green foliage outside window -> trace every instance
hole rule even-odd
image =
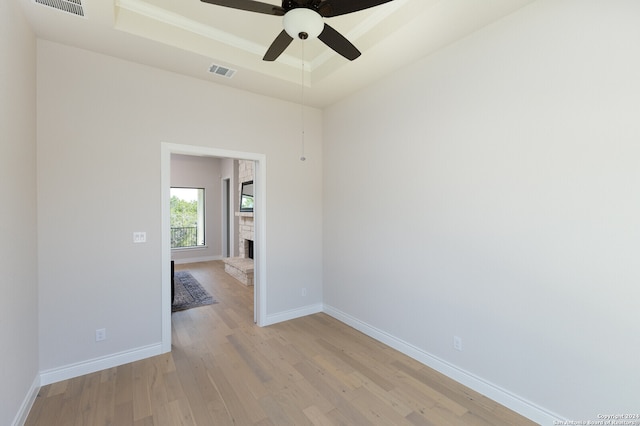
[[[187,201],[174,196],[172,196],[170,200],[170,223],[172,228],[189,227],[193,227],[197,226],[198,218],[198,204],[197,200],[191,201]]]
[[[205,244],[204,237],[204,189],[200,188],[171,188],[170,205],[171,248],[180,248],[202,246]]]

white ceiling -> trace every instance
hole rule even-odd
[[[359,12],[327,19],[327,23],[348,38],[363,54],[354,61],[348,61],[318,40],[294,41],[275,62],[265,62],[262,58],[268,47],[282,29],[282,18],[203,3],[199,0],[82,0],[83,17],[29,0],[20,0],[37,35],[41,38],[113,56],[209,81],[299,103],[304,94],[304,104],[320,107],[326,106],[390,73],[472,33],[533,1],[529,0],[397,0]],[[232,79],[209,73],[212,63],[237,70]],[[263,0],[267,3],[281,5],[279,0]],[[304,58],[304,93],[302,88]]]

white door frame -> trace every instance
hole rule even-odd
[[[231,236],[232,235],[231,228],[231,221],[233,216],[231,204],[231,178],[227,177],[223,177],[221,180],[221,194],[222,228],[222,257],[232,257]]]
[[[256,247],[254,254],[255,273],[254,277],[254,320],[259,327],[267,324],[266,317],[267,307],[266,247],[266,156],[262,154],[228,150],[201,146],[196,146],[168,143],[161,143],[161,212],[162,216],[161,245],[161,266],[162,288],[161,303],[162,314],[161,325],[162,353],[171,352],[171,308],[170,263],[171,259],[170,226],[170,160],[171,154],[216,157],[255,161],[254,195],[255,199],[254,208],[255,241]]]

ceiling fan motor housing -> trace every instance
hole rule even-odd
[[[292,9],[285,13],[283,20],[283,26],[288,35],[293,38],[308,39],[313,39],[318,37],[324,29],[324,22],[322,16],[318,13],[311,9],[301,7]]]

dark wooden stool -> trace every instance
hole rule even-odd
[[[174,274],[175,269],[174,265],[174,261],[172,259],[171,264],[171,303],[173,304],[175,296]]]

